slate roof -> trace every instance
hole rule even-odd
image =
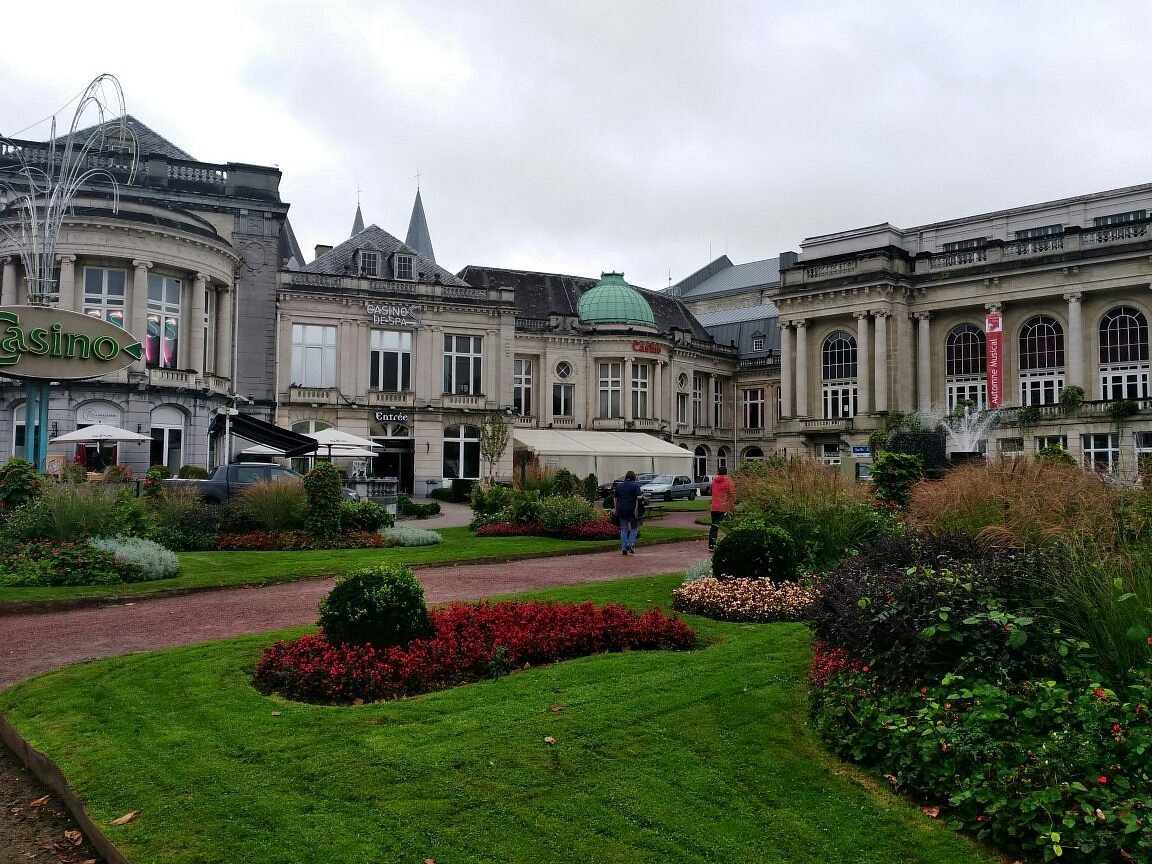
[[[435,256],[423,207],[419,188],[416,194],[407,235],[405,241],[410,247],[418,251],[420,255],[430,261],[435,262]]]
[[[763,286],[775,286],[780,284],[780,258],[773,258],[720,268],[712,276],[689,286],[691,276],[671,288],[680,298],[696,300],[706,296],[730,292],[737,292]]]
[[[697,313],[696,318],[703,326],[707,327],[773,318],[778,318],[778,310],[774,303],[769,302],[762,305],[744,307]]]
[[[124,123],[135,136],[138,143],[138,156],[141,160],[149,155],[161,155],[173,159],[192,161],[197,161],[194,157],[172,143],[135,118],[131,115],[125,115]],[[76,137],[85,141],[101,124],[96,124],[76,132]],[[112,119],[103,124],[111,133],[117,131],[120,123],[119,119]],[[55,139],[58,143],[63,141],[63,136],[59,136]]]
[[[295,271],[301,269],[305,260],[290,222],[286,217],[278,241],[278,262],[287,262],[287,269]]]
[[[443,284],[467,288],[467,283],[443,268],[421,256],[417,251],[377,226],[371,225],[362,231],[317,258],[302,268],[301,272],[341,276],[356,273],[355,255],[359,249],[381,252],[383,271],[380,278],[391,278],[390,268],[393,254],[399,252],[416,256],[415,270],[422,275],[420,281],[437,281]]]
[[[597,279],[569,275],[483,267],[471,265],[459,272],[460,279],[475,287],[509,287],[514,289],[518,318],[546,319],[553,315],[564,316],[577,316],[580,296],[598,284]],[[637,287],[637,291],[647,300],[654,314],[657,329],[662,333],[669,333],[674,329],[690,332],[697,338],[708,340],[710,335],[679,300],[666,294]]]

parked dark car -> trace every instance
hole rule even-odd
[[[242,492],[244,488],[258,482],[267,481],[303,482],[303,476],[287,468],[275,463],[250,463],[246,462],[217,466],[212,475],[206,479],[167,479],[163,481],[167,488],[184,487],[193,489],[202,500],[214,503],[221,503]],[[344,487],[344,500],[359,501],[360,495],[350,488]]]
[[[608,497],[613,495],[617,485],[625,479],[622,475],[609,483],[601,484],[598,489],[599,494],[603,497]],[[649,480],[657,476],[655,473],[645,473],[643,474],[637,474],[636,479],[642,485]]]

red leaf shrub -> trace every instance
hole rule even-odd
[[[599,653],[633,650],[685,650],[693,647],[697,638],[689,626],[654,609],[639,615],[620,605],[565,604],[552,602],[453,604],[430,611],[434,634],[430,640],[413,640],[406,645],[378,650],[371,645],[330,645],[321,633],[278,643],[264,650],[254,672],[254,684],[264,692],[274,692],[293,699],[345,704],[355,700],[376,701],[421,693],[492,676],[527,665],[538,665]]]
[[[343,536],[331,538],[316,537],[303,531],[284,531],[280,532],[255,531],[241,534],[221,534],[217,540],[214,548],[218,551],[284,551],[373,548],[389,548],[399,544],[395,538],[384,538],[374,532],[351,532]]]

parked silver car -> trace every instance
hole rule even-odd
[[[697,485],[686,475],[674,475],[662,474],[654,477],[650,480],[642,484],[642,490],[649,498],[670,501],[679,496],[694,501],[698,493]]]
[[[696,479],[697,488],[701,496],[710,496],[712,491],[712,483],[716,475],[700,475]]]

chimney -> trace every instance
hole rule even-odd
[[[314,250],[315,253],[314,260],[329,252],[333,249],[333,245],[317,244]]]

